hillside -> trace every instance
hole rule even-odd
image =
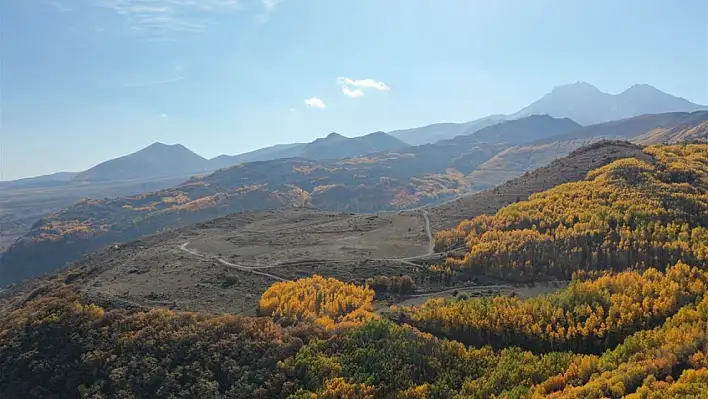
[[[629,158],[619,160],[590,172],[585,180],[560,185],[505,208],[491,216],[481,216],[462,222],[454,229],[438,233],[436,248],[467,247],[464,259],[448,259],[447,266],[462,272],[489,274],[508,280],[531,281],[552,278],[568,279],[575,271],[622,270],[637,266],[662,269],[681,260],[696,266],[705,266],[705,239],[708,210],[708,144],[687,144],[668,146],[649,146],[644,151],[651,159]]]
[[[424,267],[408,265],[425,259],[412,254],[425,213],[413,215],[347,215],[302,209],[256,214],[244,213],[103,250],[60,274],[0,293],[0,391],[14,397],[44,397],[48,395],[149,397],[193,395],[201,397],[268,398],[588,398],[699,398],[708,388],[708,277],[705,260],[708,237],[705,227],[708,208],[708,145],[650,146],[633,158],[617,159],[587,173],[583,180],[562,184],[484,216],[462,221],[457,228],[436,235],[438,250],[468,241],[465,256]],[[435,298],[418,307],[393,307],[387,312],[375,309],[383,293],[357,281],[381,269],[379,264],[347,263],[358,250],[370,262],[390,251],[383,236],[404,231],[410,226],[408,257],[377,260],[399,263],[399,270],[389,270],[389,282],[400,273],[417,273],[414,290],[443,275],[448,285],[463,279],[502,278],[533,284],[549,277],[573,277],[569,286],[551,294],[529,298],[505,295],[486,296],[492,285],[455,286],[455,298]],[[331,268],[310,260],[275,263],[267,256],[256,263],[265,248],[285,259],[312,244],[317,243],[321,255],[341,255],[340,279],[353,278],[351,283],[316,275]],[[579,151],[590,153],[602,147],[638,149],[631,144],[601,142]],[[327,234],[335,234],[339,253],[327,253]],[[194,306],[199,301],[207,313],[186,313],[175,309]],[[226,308],[259,316],[212,315]],[[170,281],[193,292],[163,291]],[[356,248],[350,246],[359,228],[366,238]],[[258,296],[252,286],[263,280],[262,287]],[[311,259],[313,254],[302,253],[300,259]],[[269,250],[268,240],[280,247]]]
[[[708,116],[705,120],[700,120],[696,121],[697,125],[693,125],[688,123],[673,127],[655,129],[649,132],[634,138],[633,141],[639,144],[647,145],[654,144],[699,141],[708,139]]]
[[[528,144],[509,148],[499,153],[483,164],[475,171],[468,175],[467,180],[473,189],[485,189],[502,183],[525,172],[547,164],[553,160],[566,155],[576,149],[593,142],[605,139],[612,140],[628,140],[643,145],[663,143],[674,143],[706,138],[706,122],[708,122],[708,110],[691,113],[672,113],[641,116],[582,127],[574,130],[540,139]]]
[[[566,156],[558,159],[547,165],[523,174],[495,187],[459,198],[452,201],[428,208],[431,222],[435,230],[446,229],[453,227],[461,220],[485,214],[494,213],[503,207],[528,198],[532,194],[550,189],[560,184],[584,180],[588,172],[620,159],[633,158],[647,160],[651,158],[643,152],[640,146],[628,142],[616,141],[600,141],[575,150]]]
[[[103,182],[150,178],[155,178],[186,175],[205,172],[210,170],[209,162],[204,158],[192,152],[180,144],[168,145],[160,143],[155,143],[145,148],[125,156],[106,161],[76,175],[72,181],[77,182]]]

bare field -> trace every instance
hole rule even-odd
[[[164,306],[182,310],[215,312],[248,313],[253,311],[262,292],[279,279],[289,280],[319,274],[344,280],[360,280],[377,275],[411,274],[417,267],[402,258],[428,254],[429,241],[425,229],[425,219],[422,212],[403,215],[388,213],[368,215],[326,212],[303,208],[292,208],[236,214],[187,228],[180,229],[102,251],[84,260],[79,266],[90,271],[83,277],[82,288],[91,297],[141,306]]]

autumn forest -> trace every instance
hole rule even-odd
[[[7,301],[0,317],[0,392],[11,398],[289,398],[293,399],[380,398],[477,398],[622,398],[635,399],[708,398],[708,143],[644,147],[644,157],[620,159],[593,171],[582,181],[564,184],[509,205],[495,213],[462,220],[456,228],[436,232],[435,250],[459,254],[425,268],[426,277],[451,282],[485,278],[523,284],[552,280],[570,281],[566,289],[526,299],[515,296],[433,298],[418,306],[397,306],[383,311],[376,303],[377,293],[387,288],[405,297],[413,288],[409,276],[375,277],[360,284],[317,275],[273,284],[261,296],[253,317],[180,312],[167,309],[109,308],[75,290],[66,274]]]

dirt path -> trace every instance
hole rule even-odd
[[[201,258],[208,259],[213,259],[226,266],[244,272],[251,273],[263,276],[274,279],[280,281],[288,281],[283,278],[276,275],[265,272],[259,271],[255,269],[263,269],[269,267],[250,267],[236,264],[229,262],[222,258],[202,254],[195,250],[187,248],[190,242],[186,242],[179,246],[179,249],[190,254]]]
[[[187,248],[190,242],[186,242],[178,247],[181,250],[195,256],[207,259],[214,259],[226,266],[242,271],[250,272],[272,278],[281,281],[287,281],[279,276],[264,272],[260,272],[257,270],[276,268],[286,266],[292,262],[283,262],[265,266],[248,266],[241,264],[234,264],[216,256],[201,253],[194,249]],[[408,257],[398,258],[373,258],[367,260],[375,261],[396,262],[418,268],[424,268],[424,267],[412,261],[429,257],[434,254],[434,246],[435,244],[428,213],[425,209],[421,209],[425,224],[425,230],[428,241],[428,248],[425,254]],[[327,262],[346,263],[357,261],[361,259],[342,259],[338,260],[326,260]]]
[[[505,289],[513,289],[514,287],[510,285],[484,285],[480,286],[466,286],[456,287],[448,289],[442,290],[423,293],[419,294],[407,295],[405,299],[417,298],[421,298],[435,296],[442,294],[450,293],[455,291],[462,292],[480,291],[484,290]]]
[[[435,241],[432,232],[431,225],[428,213],[428,211],[424,209],[422,209],[423,216],[425,221],[425,227],[427,238],[428,236],[429,243],[427,255],[431,255],[434,254]]]

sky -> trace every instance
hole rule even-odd
[[[708,104],[708,3],[704,0],[536,0],[25,0],[0,2],[0,181],[63,171],[81,171],[105,160],[130,153],[155,142],[180,143],[204,157],[240,153],[279,143],[306,142],[333,132],[351,136],[450,121],[468,121],[491,114],[516,112],[556,86],[584,80],[613,95],[636,83],[645,83],[697,103]]]

